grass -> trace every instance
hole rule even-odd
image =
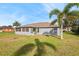
[[[30,36],[22,35],[17,35],[14,33],[0,33],[0,56],[13,56],[16,51],[19,51],[20,48],[26,45],[31,44],[35,44],[35,41],[33,40],[38,39],[41,41],[39,42],[45,42],[50,43],[50,44],[55,46],[57,50],[55,51],[49,47],[46,47],[47,50],[45,51],[48,52],[42,55],[53,56],[79,56],[79,36],[78,35],[74,35],[70,33],[64,33],[64,39],[62,40],[52,36],[37,35]],[[33,56],[35,52],[35,50],[32,50],[34,51],[30,51],[27,55],[27,53],[23,54],[24,55]],[[27,49],[26,51],[28,51]],[[21,50],[20,51],[21,53]]]

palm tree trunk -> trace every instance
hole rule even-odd
[[[61,39],[63,39],[63,19],[61,22],[61,29],[60,27],[61,32],[60,30]]]

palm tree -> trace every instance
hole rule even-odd
[[[46,49],[47,47],[45,46],[47,46],[55,50],[56,51],[57,50],[55,46],[49,43],[45,42],[40,42],[39,39],[35,39],[35,44],[32,43],[28,44],[27,44],[23,46],[17,51],[13,54],[16,56],[18,56],[27,54],[31,52],[32,53],[34,51],[33,55],[36,56],[44,56],[42,55],[46,54],[47,50]]]
[[[57,19],[60,29],[61,39],[63,39],[63,24],[64,20],[70,20],[77,19],[79,15],[79,11],[74,10],[72,11],[69,10],[74,6],[77,6],[78,8],[79,4],[79,3],[70,3],[65,6],[63,11],[61,11],[58,9],[53,9],[49,14],[49,18],[53,17],[51,16],[53,15],[57,15]]]

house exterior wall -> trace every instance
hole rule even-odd
[[[58,27],[57,31],[57,35],[60,36],[60,29]]]
[[[50,35],[59,35],[59,29],[57,27],[57,30],[51,30],[55,28],[39,28],[39,32],[35,33],[37,34]],[[29,28],[29,32],[17,31],[15,31],[16,34],[23,35],[34,35],[34,32],[32,32],[32,28]],[[56,33],[54,32],[57,31]]]
[[[55,26],[53,27],[58,26],[58,22],[54,22],[56,23],[52,26]]]
[[[39,30],[38,34],[43,34],[49,32],[50,32],[50,28],[39,28]]]
[[[57,35],[60,36],[60,30],[61,29],[57,28]],[[58,27],[59,26],[58,23],[59,22],[55,22],[54,26]]]
[[[0,30],[1,33],[3,31],[1,30]]]
[[[29,32],[17,31],[15,29],[15,34],[24,35],[33,35],[33,33],[31,33],[31,28],[29,28]],[[22,29],[22,28],[21,27],[21,29]]]
[[[9,29],[5,28],[7,29],[1,29],[0,32],[14,32],[14,29]]]
[[[6,29],[2,29],[2,32],[13,32],[14,30],[15,29],[10,29],[4,28]]]
[[[34,35],[34,32],[32,32],[32,28],[29,28],[29,32],[24,32],[20,31],[19,33],[19,31],[15,31],[16,34],[28,35]],[[39,32],[35,33],[38,34],[44,34],[45,32],[49,32],[50,30],[50,28],[39,28]]]

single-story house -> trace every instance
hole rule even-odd
[[[16,34],[25,35],[30,35],[39,34],[43,35],[41,34],[46,35],[52,35],[50,34],[59,35],[60,33],[58,25],[57,27],[57,22],[54,22],[53,26],[52,24],[51,26],[49,22],[38,22],[40,23],[35,23],[29,24],[22,26],[17,27],[15,28],[15,32]]]
[[[13,32],[14,30],[15,29],[11,26],[0,26],[0,32]]]

